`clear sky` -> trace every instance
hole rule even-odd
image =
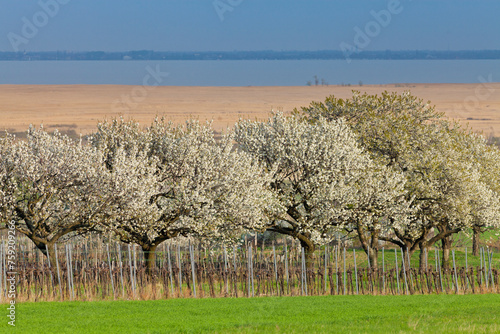
[[[74,51],[100,50],[105,51],[150,50],[164,51],[251,50],[310,50],[341,49],[341,43],[358,46],[365,50],[403,50],[426,49],[444,50],[483,49],[500,49],[500,1],[496,0],[329,0],[0,0],[0,51],[26,50],[33,51],[65,50]]]

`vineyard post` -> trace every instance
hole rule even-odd
[[[368,270],[372,269],[371,268],[370,259],[370,249],[371,248],[367,247],[367,256],[368,266]]]
[[[134,243],[133,248],[133,258],[134,264],[133,268],[134,278],[134,290],[137,290],[137,264],[136,247]]]
[[[113,299],[116,299],[114,286],[114,282],[112,270],[110,257],[109,246],[109,242],[106,246],[107,255],[108,261],[108,266],[110,275],[111,283],[112,287]]]
[[[397,282],[398,296],[400,293],[400,289],[399,276],[398,263],[397,248],[395,248],[395,264],[396,278]]]
[[[230,294],[229,293],[228,282],[228,267],[227,252],[226,245],[224,245],[224,277],[225,283],[226,295]]]
[[[97,268],[98,262],[98,245],[99,237],[97,237],[96,245],[95,254],[95,265]]]
[[[343,275],[344,280],[343,285],[344,295],[346,295],[346,249],[344,245],[343,260],[344,277]]]
[[[251,275],[251,279],[252,297],[256,296],[255,295],[254,290],[254,268],[253,259],[252,246],[250,242],[250,250],[249,248],[250,254],[250,261]]]
[[[384,246],[382,249],[382,284],[382,293],[386,294],[385,293],[385,261]]]
[[[324,274],[324,290],[326,295],[327,287],[327,280],[328,274],[327,269],[328,265],[327,260],[328,247],[329,246],[325,245],[324,263],[325,267]]]
[[[194,248],[191,244],[191,242],[189,242],[189,248],[191,264],[192,273],[193,289],[195,299],[197,297],[196,288],[196,284],[195,264],[193,255],[194,249],[192,248]]]
[[[179,297],[181,297],[182,291],[182,272],[181,257],[181,253],[180,244],[178,244],[177,251],[177,255],[179,271]]]
[[[459,289],[458,282],[456,266],[455,259],[455,252],[456,251],[452,250],[452,255],[454,270],[454,276],[456,292],[457,294],[459,293]]]
[[[223,254],[224,266],[224,270],[227,270],[228,269],[227,250],[226,245],[223,245]]]
[[[74,287],[73,273],[72,258],[71,244],[67,244],[66,246],[67,248],[67,252],[68,262],[67,267],[68,265],[68,279],[70,283],[71,290],[69,291],[73,299],[75,298]]]
[[[237,265],[236,254],[236,246],[233,245],[233,268],[236,276],[237,271],[235,270],[237,270],[236,265]],[[237,279],[235,276],[235,280],[237,281]]]
[[[482,250],[480,247],[479,257],[480,255],[480,276],[481,282],[481,286],[482,288],[484,284],[483,275],[483,269],[482,254]]]
[[[444,263],[439,259],[441,259],[441,255],[439,255],[439,249],[438,252],[438,258],[439,274],[441,286],[443,292],[447,292],[446,291],[444,287],[443,278],[444,273],[445,273],[442,267],[442,263]]]
[[[437,273],[438,270],[438,260],[437,249],[435,249],[435,269]],[[436,289],[437,293],[439,291],[436,283]]]
[[[285,237],[284,241],[285,245],[284,252],[285,250],[285,275],[286,279],[287,289],[289,288],[289,275],[288,262],[288,258],[287,241]]]
[[[248,269],[248,295],[250,298],[250,294],[253,298],[254,296],[254,289],[253,272],[253,268],[252,251],[252,247],[251,243],[247,243],[248,249],[247,259]]]
[[[466,286],[467,291],[469,288],[469,278],[467,274],[468,272],[468,262],[467,251],[467,247],[465,247],[465,270]]]
[[[481,247],[481,252],[480,256],[482,257],[483,269],[484,267],[485,285],[488,290],[489,282],[489,274],[488,267],[486,261],[486,257],[484,247]]]
[[[168,263],[169,274],[171,290],[172,298],[174,294],[174,284],[172,274],[171,254],[170,251],[170,245],[167,245],[167,249]]]
[[[491,287],[491,284],[489,280],[490,278],[491,264],[489,261],[489,250],[487,246],[486,249],[483,249],[483,255],[485,266],[485,274],[487,278],[486,280],[487,284],[487,289],[490,285]]]
[[[262,238],[261,251],[259,256],[258,251],[258,247],[257,243],[258,233],[256,233],[255,236],[255,243],[256,257],[258,258],[257,261],[259,261],[264,258],[265,240],[266,239]],[[259,257],[260,255],[260,259]]]
[[[275,276],[276,284],[276,288],[278,292],[278,295],[280,295],[279,285],[278,280],[277,263],[276,258],[275,245],[273,240],[273,254],[274,266]]]
[[[49,269],[50,277],[50,281],[53,289],[52,289],[54,292],[54,281],[53,279],[51,266],[50,259],[49,250],[47,245],[45,245],[47,254],[48,265]],[[1,276],[0,278],[0,283],[1,281]],[[3,246],[2,249],[3,251]]]
[[[339,287],[338,262],[338,258],[339,246],[338,243],[335,247],[335,265],[336,287],[336,293],[338,296],[339,292]]]
[[[305,291],[305,295],[308,296],[308,291],[307,272],[307,267],[305,259],[305,250],[302,246],[301,250],[303,251],[301,252],[302,258],[302,263],[303,281],[303,288]]]
[[[250,253],[249,246],[246,240],[245,241],[247,260],[247,269],[248,273],[247,278],[247,290],[248,296],[249,298],[251,294],[250,287],[251,280],[250,277],[251,273],[250,264]]]
[[[436,248],[436,263],[439,276],[441,288],[441,291],[444,292],[444,287],[442,277],[442,272],[439,253],[439,249]]]
[[[135,289],[133,271],[133,265],[131,253],[131,247],[129,243],[128,246],[128,252],[129,260],[130,276],[130,280],[131,286],[133,293],[135,299],[136,292],[135,294]]]
[[[493,252],[494,251],[489,252],[490,255],[488,256],[489,258],[489,270],[491,281],[491,285],[493,289],[495,289],[494,280],[492,269]]]
[[[59,267],[58,256],[57,250],[57,246],[58,245],[54,244],[55,256],[57,270],[59,286],[59,289],[61,300],[63,299],[61,284],[61,280]]]
[[[404,277],[406,292],[407,296],[409,294],[408,283],[407,279],[405,263],[404,255],[404,251],[405,250],[401,249],[402,261],[402,269]]]
[[[122,290],[122,297],[124,300],[125,296],[124,282],[123,275],[123,269],[122,256],[120,246],[117,242],[117,254],[119,262],[120,270],[120,275]]]
[[[407,256],[408,262],[407,260],[408,266],[408,273],[410,280],[411,285],[412,287],[414,286],[411,270],[411,264],[410,253],[408,249],[407,251]]]
[[[358,296],[359,292],[358,282],[357,267],[356,258],[355,249],[353,249],[353,257],[354,261],[355,275],[356,289],[356,293]]]

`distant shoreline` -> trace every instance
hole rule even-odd
[[[102,51],[82,51],[78,52],[66,51],[53,51],[35,52],[31,51],[17,52],[0,51],[0,61],[105,61],[164,60],[340,60],[344,59],[357,60],[484,60],[495,60],[500,59],[500,50],[409,50],[359,51],[353,50],[344,52],[339,50],[295,51],[274,51],[270,50],[252,51],[162,51],[142,50],[140,51],[106,52]]]

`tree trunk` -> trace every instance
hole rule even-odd
[[[442,244],[442,265],[443,269],[449,269],[450,267],[450,252],[452,244],[452,240],[450,236],[446,237],[441,240]]]
[[[378,268],[378,247],[370,247],[369,257],[370,265],[373,270],[377,270]]]
[[[301,245],[304,249],[304,252],[306,264],[307,269],[309,270],[313,269],[314,263],[314,256],[315,246],[314,244],[307,235],[299,235],[298,237]]]
[[[55,244],[55,242],[48,242],[36,241],[32,240],[33,242],[40,251],[49,259],[51,268],[56,268]],[[48,255],[47,252],[47,248],[48,250]]]
[[[427,268],[428,263],[426,263],[426,253],[428,253],[428,248],[424,243],[420,243],[419,246],[420,250],[419,259],[419,270],[421,271],[425,271]]]
[[[357,226],[358,238],[365,252],[368,256],[370,263],[371,269],[378,270],[378,247],[379,237],[378,232],[365,232],[364,228],[358,222]],[[367,234],[370,233],[367,238]]]
[[[473,226],[473,239],[472,250],[472,254],[475,256],[479,256],[479,241],[480,231],[480,227],[476,226]]]
[[[155,251],[157,247],[157,245],[141,245],[143,251],[145,263],[146,263],[146,274],[148,275],[152,275],[155,264]]]

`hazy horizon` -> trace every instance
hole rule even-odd
[[[164,52],[313,52],[334,51],[334,52],[343,51],[340,49],[314,49],[310,50],[292,49],[285,50],[283,49],[279,50],[275,49],[258,49],[252,50],[246,49],[224,50],[215,49],[211,50],[167,50],[145,49],[110,50],[106,51],[97,49],[79,50],[79,51],[60,49],[56,49],[52,50],[35,51],[31,50],[22,50],[28,52],[38,52],[42,53],[51,52],[72,52],[76,53],[95,52],[115,53],[138,52],[146,51],[163,53]],[[454,50],[450,49],[445,50],[433,49],[381,49],[365,50],[371,52],[383,52],[387,51],[394,52],[402,52],[421,51],[425,52],[429,51],[434,52],[444,52],[448,51],[452,52],[475,51],[479,52],[484,51],[500,51],[500,47],[496,49],[458,49]],[[6,51],[0,50],[0,52],[12,52],[10,51]]]

